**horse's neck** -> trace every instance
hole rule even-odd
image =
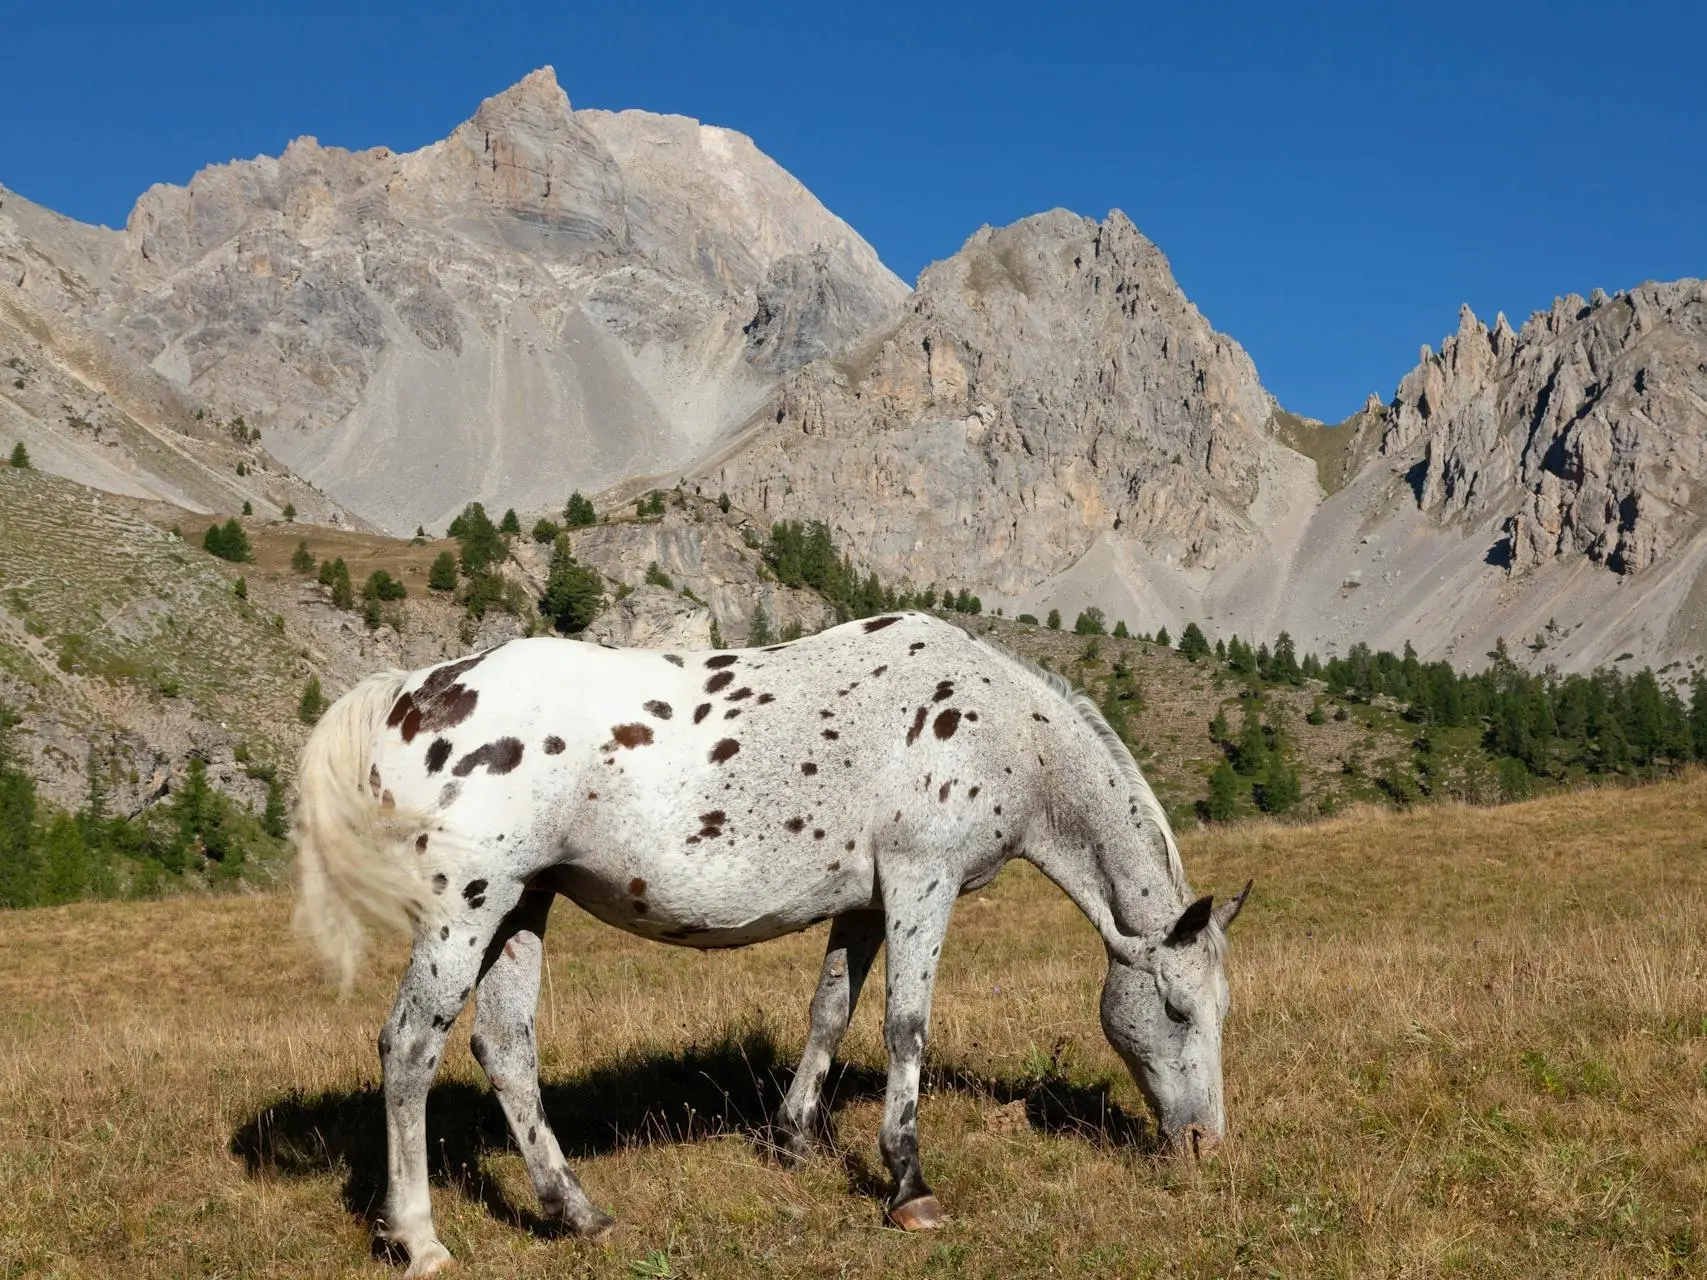
[[[1169,868],[1165,844],[1146,806],[1090,726],[1075,714],[1063,728],[1062,743],[1045,771],[1046,803],[1043,830],[1027,842],[1026,857],[1070,897],[1112,948],[1122,952],[1122,939],[1159,936],[1184,907]]]

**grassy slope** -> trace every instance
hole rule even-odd
[[[274,740],[278,724],[291,722],[304,668],[286,635],[257,610],[235,598],[231,585],[238,572],[137,517],[126,505],[43,473],[0,468],[0,600],[5,616],[0,641],[8,667],[35,671],[37,684],[61,666],[78,675],[100,677],[139,696],[175,695],[192,701],[206,714],[263,743]]]
[[[1707,790],[1698,774],[1637,791],[1588,791],[1489,811],[1446,806],[1399,815],[1364,810],[1314,827],[1249,827],[1186,840],[1186,862],[1199,886],[1227,889],[1253,871],[1259,883],[1232,950],[1227,1062],[1233,1141],[1222,1158],[1195,1168],[1151,1156],[1138,1096],[1097,1029],[1100,946],[1063,898],[1022,867],[959,907],[944,959],[921,1128],[927,1166],[955,1221],[937,1238],[911,1238],[879,1227],[877,999],[862,1007],[848,1041],[839,1121],[845,1148],[790,1176],[763,1160],[745,1129],[776,1097],[771,1065],[797,1053],[823,931],[739,952],[703,955],[640,943],[559,905],[539,1023],[549,1111],[593,1196],[622,1216],[617,1236],[597,1247],[532,1232],[526,1177],[458,1028],[430,1112],[441,1232],[473,1276],[615,1275],[659,1249],[679,1276],[885,1275],[1649,1275],[1700,1270],[1707,1222],[1707,946],[1701,941]],[[350,1002],[338,1002],[286,934],[287,901],[267,897],[80,906],[9,915],[0,947],[0,1275],[398,1274],[370,1256],[364,1213],[376,1205],[384,1168],[373,1043],[403,956],[390,944]]]

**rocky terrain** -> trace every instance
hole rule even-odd
[[[1118,212],[1099,223],[1059,211],[974,236],[956,256],[927,270],[893,326],[850,353],[809,365],[786,382],[753,428],[700,473],[766,517],[822,517],[880,573],[920,584],[969,585],[1010,612],[1096,605],[1144,630],[1199,620],[1214,634],[1273,635],[1286,628],[1306,647],[1331,655],[1358,640],[1477,666],[1502,635],[1515,644],[1547,633],[1544,660],[1574,670],[1619,660],[1684,665],[1707,652],[1707,494],[1701,476],[1707,441],[1707,286],[1695,280],[1559,301],[1515,332],[1501,318],[1490,332],[1466,312],[1438,355],[1427,350],[1388,405],[1375,398],[1338,428],[1299,419],[1277,407],[1238,344],[1214,331],[1179,290],[1161,253]]]
[[[298,138],[282,155],[209,167],[184,187],[156,186],[140,197],[123,232],[81,226],[0,192],[0,311],[60,312],[63,332],[36,335],[47,348],[94,348],[158,400],[149,417],[176,426],[201,406],[224,422],[239,417],[280,461],[377,525],[399,532],[446,522],[469,499],[522,507],[559,505],[572,487],[594,490],[636,474],[686,466],[760,405],[782,372],[845,345],[888,314],[907,291],[856,234],[741,135],[678,117],[574,110],[547,68],[488,101],[446,140],[405,155],[380,148],[354,153]],[[177,481],[137,486],[152,494],[217,508],[223,493]],[[11,418],[58,419],[57,405],[0,394]],[[113,468],[66,460],[62,469],[101,484]],[[43,366],[53,357],[20,348],[0,355]]]
[[[573,533],[575,555],[601,573],[611,603],[587,638],[620,645],[741,643],[761,607],[774,631],[829,622],[826,601],[773,580],[756,550],[775,520],[827,520],[839,546],[890,584],[973,589],[989,611],[1073,614],[1094,603],[1138,633],[1198,620],[1211,636],[1292,637],[1325,657],[1360,641],[1477,667],[1500,637],[1533,666],[1655,665],[1678,680],[1707,652],[1707,286],[1692,280],[1559,301],[1518,328],[1470,316],[1398,386],[1336,427],[1299,419],[1273,401],[1247,354],[1186,299],[1160,250],[1118,211],[1098,222],[1059,210],[977,234],[908,290],[850,228],[742,136],[680,117],[574,109],[548,69],[487,101],[451,137],[412,153],[350,152],[299,138],[280,157],[231,162],[143,194],[123,231],[82,226],[0,188],[0,451],[25,443],[35,469],[0,473],[0,697],[26,713],[20,740],[54,797],[75,799],[89,740],[125,761],[126,803],[138,803],[193,750],[215,761],[216,783],[253,799],[240,754],[287,764],[304,731],[294,706],[311,672],[334,694],[375,665],[418,665],[543,624],[527,612],[473,618],[424,586],[431,557],[452,544],[382,536],[443,526],[467,501],[555,516],[571,488],[598,495],[606,521]],[[393,618],[373,629],[287,565],[304,536],[317,558],[344,555],[357,581],[383,566],[411,588]],[[202,530],[248,504],[257,565],[238,570],[199,551]],[[531,598],[544,587],[550,547],[518,537],[504,570]],[[661,514],[635,518],[628,501],[655,485],[671,494]]]

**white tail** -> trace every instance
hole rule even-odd
[[[362,916],[407,931],[429,915],[430,894],[409,861],[391,856],[395,842],[423,825],[420,816],[381,810],[368,788],[371,757],[385,719],[408,677],[404,671],[383,671],[367,677],[336,701],[324,714],[304,747],[297,776],[298,792],[293,833],[297,856],[299,898],[293,924],[316,946],[347,992],[359,967],[365,941]]]

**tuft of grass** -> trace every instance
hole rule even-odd
[[[1187,836],[1184,858],[1200,891],[1257,882],[1228,954],[1233,1003],[1225,1044],[1230,1143],[1196,1166],[1159,1156],[1144,1105],[1097,1024],[1103,953],[1094,933],[1057,891],[1023,865],[959,904],[943,957],[919,1118],[925,1167],[952,1220],[936,1237],[913,1237],[880,1227],[886,1176],[875,1151],[884,1069],[876,973],[828,1083],[840,1144],[793,1175],[771,1160],[763,1131],[800,1050],[824,929],[746,950],[701,954],[640,942],[559,903],[549,939],[538,1024],[546,1112],[594,1201],[619,1214],[618,1232],[598,1245],[555,1236],[537,1223],[529,1180],[458,1026],[428,1108],[440,1235],[473,1273],[510,1276],[1167,1275],[1452,1275],[1496,1277],[1700,1274],[1707,1228],[1707,938],[1706,779],[1699,773],[1643,789],[1579,791],[1492,810],[1442,804],[1403,814],[1361,805],[1318,825],[1255,824]],[[375,1039],[406,955],[390,942],[349,1000],[340,1001],[289,934],[287,898],[262,896],[80,905],[5,914],[0,940],[0,1232],[6,1274],[399,1275],[369,1242],[385,1178],[383,1123]]]

